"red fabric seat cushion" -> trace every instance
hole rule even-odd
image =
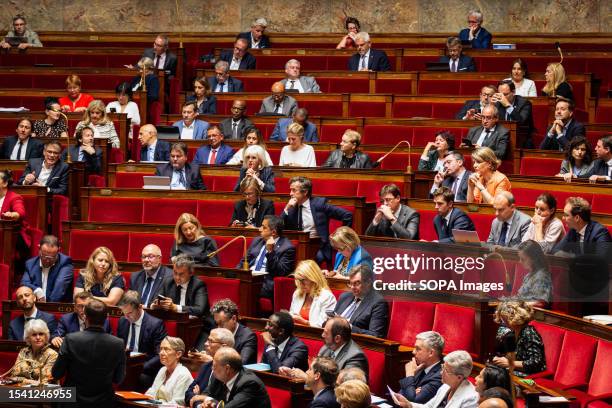
[[[121,262],[128,261],[129,235],[124,232],[94,231],[72,230],[70,233],[70,243],[67,254],[75,260],[88,260],[91,254],[97,247],[102,246],[108,247],[112,251],[116,261]]]
[[[141,254],[144,247],[149,244],[155,244],[161,249],[162,255],[162,263],[170,263],[170,255],[174,239],[173,234],[167,233],[155,233],[133,232],[129,234],[130,239],[129,246],[129,254],[128,258],[130,262],[141,262]]]
[[[536,321],[532,321],[530,324],[538,331],[544,343],[547,370],[542,374],[547,375],[553,375],[556,371],[566,330],[546,323]],[[543,375],[529,376],[532,378],[541,376]]]
[[[521,159],[520,172],[521,175],[532,176],[554,176],[559,173],[561,164],[561,159],[556,159],[528,157]]]
[[[215,277],[202,276],[198,276],[207,286],[209,304],[212,305],[222,299],[228,298],[238,304],[240,300],[240,279],[231,279]]]
[[[288,310],[290,309],[293,293],[296,289],[295,280],[294,278],[284,277],[274,277],[274,311],[276,312],[282,309]]]
[[[88,221],[97,222],[115,222],[138,223],[142,223],[143,199],[139,198],[105,197],[90,197],[89,202]]]
[[[369,367],[369,385],[372,392],[377,395],[383,395],[385,387],[385,356],[383,352],[362,348],[367,358]]]
[[[473,346],[475,317],[475,311],[471,308],[446,304],[437,304],[434,316],[434,320],[432,330],[441,334],[445,340],[445,353],[457,350],[465,350],[471,353],[475,351]]]
[[[413,347],[418,333],[431,330],[433,323],[435,308],[435,303],[425,302],[402,301],[394,300],[390,318],[390,323],[387,338],[398,342],[406,346]]]
[[[229,225],[233,211],[234,205],[233,201],[227,200],[201,200],[203,201],[198,201],[197,206],[197,217],[204,226],[224,226]]]
[[[184,213],[196,214],[197,208],[197,201],[195,200],[167,199],[143,199],[142,218],[142,223],[165,224],[174,225],[181,214]]]

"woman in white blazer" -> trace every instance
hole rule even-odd
[[[317,327],[322,327],[328,317],[326,311],[334,311],[337,300],[329,288],[322,272],[318,265],[312,260],[306,260],[299,263],[296,268],[294,273],[296,286],[293,296],[290,311],[295,323]]]
[[[441,375],[443,384],[438,390],[434,397],[424,404],[413,403],[409,401],[402,395],[398,393],[393,393],[394,402],[402,408],[437,408],[446,399],[445,408],[478,408],[479,395],[474,386],[468,381],[468,377],[471,373],[473,364],[469,353],[462,350],[450,352],[444,359]]]

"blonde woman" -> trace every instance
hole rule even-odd
[[[546,83],[542,90],[544,96],[557,97],[562,97],[573,101],[574,99],[571,85],[566,80],[566,76],[564,68],[561,63],[549,63],[545,72],[545,77]]]
[[[240,172],[240,176],[233,191],[240,191],[240,187],[246,177],[255,179],[263,192],[275,192],[274,172],[272,170],[271,164],[267,161],[266,152],[260,145],[251,145],[244,149],[244,160]]]
[[[26,322],[24,329],[24,339],[27,345],[20,350],[15,363],[8,375],[23,384],[32,384],[47,383],[53,380],[51,370],[58,356],[57,352],[51,348],[49,343],[50,333],[45,321],[40,319],[35,319]],[[42,382],[40,377],[42,372]]]
[[[117,263],[111,250],[106,247],[98,247],[92,253],[85,268],[81,270],[80,274],[75,285],[74,294],[82,292],[89,292],[96,298],[103,302],[108,306],[115,306],[119,301],[124,293],[125,285],[123,277],[119,272]]]
[[[242,165],[244,161],[244,154],[246,149],[250,146],[254,145],[258,145],[262,147],[265,152],[265,156],[266,160],[270,166],[274,166],[272,160],[268,152],[267,153],[265,142],[260,130],[254,127],[250,127],[252,128],[248,128],[244,131],[245,137],[244,136],[245,142],[244,146],[237,151],[234,155],[226,164],[229,165]]]
[[[317,263],[312,260],[304,260],[297,265],[294,273],[296,288],[293,294],[290,312],[295,323],[317,327],[322,327],[328,317],[326,311],[334,311],[336,304],[336,299],[330,290],[323,274]]]
[[[171,258],[182,253],[192,258],[196,264],[208,266],[219,266],[219,262],[217,256],[209,257],[209,254],[217,250],[216,242],[210,237],[206,235],[198,219],[193,215],[189,213],[183,213],[178,219],[175,226],[174,235],[174,241],[171,253]]]
[[[120,141],[113,123],[111,119],[108,118],[105,105],[101,100],[93,100],[88,106],[83,116],[83,120],[78,123],[74,134],[85,127],[91,127],[94,131],[94,138],[104,138],[109,140],[113,148],[120,148]]]
[[[472,158],[474,171],[468,180],[467,202],[472,203],[483,203],[492,204],[494,197],[502,191],[511,191],[511,185],[509,179],[502,173],[497,170],[501,162],[490,148],[486,147],[481,147],[472,152]]]
[[[304,133],[305,131],[303,126],[294,122],[287,127],[287,139],[288,145],[282,148],[279,161],[279,166],[310,167],[316,167],[316,159],[314,150],[311,146],[304,143]]]
[[[185,402],[185,394],[193,380],[193,378],[188,368],[187,368],[180,363],[180,359],[185,353],[185,344],[181,338],[168,336],[160,343],[159,352],[160,361],[163,366],[158,372],[152,385],[146,392],[146,394],[164,403],[173,403],[182,406]]]
[[[373,266],[373,261],[370,255],[360,244],[360,239],[358,235],[352,228],[345,226],[341,226],[334,231],[330,236],[330,243],[333,249],[337,251],[334,264],[334,270],[330,271],[324,270],[324,275],[328,277],[332,277],[348,279],[350,270],[355,266],[362,264],[367,264],[371,269]]]
[[[369,387],[365,382],[358,380],[349,380],[344,382],[335,388],[335,394],[337,402],[339,403],[341,408],[369,408],[371,405],[371,395]]]

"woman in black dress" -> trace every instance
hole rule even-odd
[[[209,257],[209,254],[217,250],[216,242],[210,237],[206,235],[198,219],[193,215],[189,213],[183,213],[178,219],[175,227],[174,236],[175,240],[172,247],[171,257],[181,254],[187,255],[194,259],[195,263],[199,265],[212,266],[219,266],[219,262],[217,256]]]
[[[235,203],[230,226],[243,226],[253,228],[257,228],[261,226],[264,216],[269,215],[274,215],[274,206],[272,201],[261,198],[262,191],[258,182],[252,176],[244,179],[240,186],[240,190],[245,198]]]

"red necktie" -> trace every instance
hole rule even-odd
[[[217,149],[212,149],[210,155],[209,160],[209,164],[215,164],[217,152]]]

